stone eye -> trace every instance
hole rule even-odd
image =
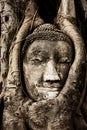
[[[66,58],[61,59],[63,58],[61,58],[58,63],[63,64],[70,64],[70,60],[66,57]]]
[[[33,58],[35,59],[31,59],[30,62],[32,64],[38,65],[42,63],[42,59],[40,58]]]

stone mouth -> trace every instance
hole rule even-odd
[[[39,100],[44,99],[52,99],[58,96],[58,95],[60,91],[60,90],[57,89],[59,88],[47,88],[49,87],[45,88],[39,87],[37,89],[39,96]]]
[[[54,88],[46,87],[45,88],[41,87],[37,87],[38,90],[46,91],[49,92],[47,91],[52,91],[53,92],[58,91],[58,88]]]

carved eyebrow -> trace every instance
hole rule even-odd
[[[27,58],[30,58],[35,57],[39,55],[40,56],[44,56],[44,58],[47,58],[48,57],[48,53],[47,50],[46,50],[42,48],[38,47],[36,48],[37,47],[33,48],[31,53],[28,53]]]
[[[57,51],[59,50],[55,50],[54,57],[57,63],[58,62],[71,62],[72,60],[73,59],[68,56],[70,55],[63,55],[61,56],[59,52]]]

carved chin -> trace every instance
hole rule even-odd
[[[44,99],[42,100],[46,99],[44,100],[48,99],[52,99],[58,96],[59,92],[57,88],[43,88],[39,87],[41,88],[36,88],[38,92],[38,100],[41,100]]]

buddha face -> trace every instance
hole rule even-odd
[[[69,70],[71,65],[73,61],[73,47],[70,43],[63,41],[56,41],[40,40],[36,40],[28,47],[24,56],[23,63],[23,68],[25,83],[27,91],[29,95],[33,100],[37,101],[41,100],[50,99],[57,97],[63,87],[68,76]]]

